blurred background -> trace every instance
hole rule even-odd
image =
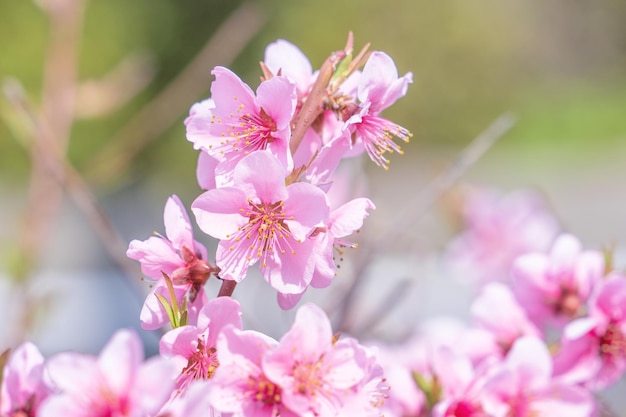
[[[148,285],[141,282],[139,266],[124,259],[129,240],[148,238],[154,230],[163,232],[162,210],[167,197],[177,193],[188,206],[200,192],[195,177],[197,153],[186,139],[183,121],[193,103],[208,97],[213,66],[227,65],[255,89],[259,82],[259,63],[267,44],[282,37],[298,45],[317,69],[331,51],[342,49],[349,31],[354,31],[356,50],[368,42],[393,57],[400,73],[413,72],[414,83],[406,96],[384,114],[415,134],[402,157],[393,154],[389,172],[364,163],[370,196],[378,208],[363,228],[363,240],[372,239],[405,202],[450,167],[465,146],[504,112],[512,113],[517,124],[466,171],[461,181],[506,190],[532,187],[543,194],[567,231],[577,234],[588,248],[614,244],[621,251],[626,238],[626,5],[623,1],[532,0],[362,1],[357,2],[264,0],[252,2],[228,0],[7,0],[0,2],[0,81],[4,90],[0,104],[0,282],[0,350],[27,338],[35,341],[46,355],[69,349],[95,354],[118,327],[138,327],[138,314]],[[436,314],[467,314],[471,296],[437,273],[427,255],[443,248],[455,231],[449,201],[424,209],[410,226],[413,242],[379,255],[378,276],[410,274],[417,288],[410,316],[390,332],[383,329],[371,336],[396,338],[421,319]],[[273,292],[258,280],[239,287],[235,295],[249,308],[248,325],[279,337],[291,323],[291,315],[276,310]],[[155,352],[159,334],[141,332],[150,354]],[[321,291],[311,295],[324,301],[333,295]],[[207,236],[199,237],[210,249],[216,245]],[[208,282],[209,295],[219,284]]]

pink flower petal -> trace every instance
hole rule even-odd
[[[336,239],[350,235],[357,230],[361,228],[364,220],[369,214],[369,210],[375,209],[375,205],[367,198],[357,198],[348,202],[331,212],[329,222],[330,227],[329,231]]]
[[[234,172],[234,185],[244,191],[247,196],[256,202],[272,203],[285,200],[287,197],[287,191],[284,183],[287,172],[284,166],[280,164],[276,158],[266,151],[258,151],[245,156],[237,165]]]
[[[235,74],[227,68],[218,66],[213,69],[212,73],[216,78],[211,87],[211,96],[216,105],[212,112],[220,117],[223,115],[238,114],[242,105],[248,110],[257,108],[253,91]]]
[[[284,212],[294,217],[293,219],[286,219],[285,221],[296,240],[304,240],[314,227],[324,222],[328,219],[330,208],[325,193],[318,188],[310,184],[304,183],[295,183],[286,188],[290,197],[285,199]]]
[[[129,394],[133,405],[138,411],[136,415],[155,415],[167,401],[172,393],[176,377],[180,371],[177,367],[175,362],[159,357],[154,357],[143,363],[134,375],[134,379],[133,387]]]
[[[194,149],[205,149],[205,151],[212,146],[213,140],[207,140],[207,138],[211,137],[210,129],[212,124],[212,111],[215,107],[215,103],[212,99],[208,99],[195,104],[191,107],[189,116],[185,121],[187,139],[194,144]]]
[[[57,389],[72,396],[82,396],[86,393],[93,393],[98,391],[103,383],[96,357],[70,352],[66,352],[55,355],[48,360],[46,364],[46,368],[52,382]]]
[[[285,77],[273,77],[272,79],[262,82],[257,89],[257,104],[276,123],[276,127],[279,131],[288,127],[296,107],[297,99],[295,85]],[[289,141],[289,136],[279,138],[285,143]]]
[[[164,223],[166,234],[168,238],[176,248],[182,248],[183,245],[194,251],[194,243],[192,227],[186,210],[182,202],[178,196],[173,195],[167,200],[164,211]]]
[[[162,278],[162,271],[169,275],[181,266],[182,260],[170,243],[162,238],[153,236],[144,241],[136,240],[131,241],[126,254],[129,258],[140,262],[142,273],[149,277],[157,279]]]
[[[106,380],[108,386],[115,395],[122,397],[128,390],[133,383],[134,374],[144,359],[143,346],[136,332],[125,329],[116,332],[102,350],[98,359],[98,365],[102,374]]]
[[[192,204],[192,211],[195,215],[198,226],[207,234],[218,239],[228,239],[232,233],[236,232],[239,228],[248,222],[248,219],[241,214],[240,210],[245,210],[248,206],[246,196],[244,192],[236,188],[222,188],[208,191],[200,195]]]
[[[222,329],[226,326],[231,325],[239,329],[242,329],[241,307],[237,301],[229,297],[219,297],[209,301],[202,309],[199,314],[197,326],[200,328],[208,328],[209,332],[206,340],[207,346],[215,346],[217,342],[217,338]]]
[[[298,90],[301,95],[305,94],[308,90],[311,84],[312,72],[312,67],[309,60],[300,49],[288,41],[280,39],[268,45],[265,51],[265,55],[264,62],[274,75],[280,74],[293,80],[297,86]]]
[[[206,190],[211,190],[216,188],[216,174],[215,170],[219,162],[216,158],[208,154],[207,152],[201,151],[199,154],[196,172],[196,177],[199,185],[201,189]]]

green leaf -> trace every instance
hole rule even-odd
[[[422,375],[415,371],[413,371],[412,374],[414,381],[419,389],[423,392],[426,398],[427,405],[430,410],[440,401],[442,392],[442,388],[436,375],[429,380],[428,380]]]
[[[165,310],[171,324],[173,328],[175,328],[179,327],[177,322],[177,318],[175,316],[171,306],[169,302],[163,295],[154,293],[156,294],[155,295]]]

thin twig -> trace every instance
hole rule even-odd
[[[409,290],[413,283],[413,280],[409,278],[404,278],[397,282],[394,286],[385,296],[374,308],[369,310],[365,318],[360,318],[356,329],[352,329],[351,334],[356,337],[360,338],[363,333],[367,331],[371,331],[374,327],[389,315],[395,305],[396,307],[401,300],[409,294]]]
[[[63,2],[51,4],[47,8],[50,20],[50,33],[45,63],[41,110],[39,118],[47,126],[46,132],[35,130],[31,136],[40,148],[53,149],[59,153],[65,153],[73,119],[74,99],[75,95],[78,41],[80,37],[84,5],[82,0],[70,0]],[[31,154],[32,163],[28,202],[24,212],[22,231],[19,235],[19,247],[26,267],[25,276],[38,258],[48,230],[57,212],[61,199],[61,191],[55,182],[37,161],[36,155]]]
[[[202,87],[209,84],[210,70],[218,64],[227,65],[235,59],[241,51],[265,24],[267,18],[254,3],[248,2],[239,7],[218,29],[196,56],[164,90],[148,104],[115,135],[107,145],[86,164],[88,168],[86,177],[93,181],[112,182],[123,173],[134,159],[147,145],[175,123],[189,108],[191,103],[200,99],[199,94],[204,91]]]
[[[514,116],[508,112],[499,117],[474,139],[467,147],[462,150],[459,156],[451,166],[431,181],[393,217],[392,224],[384,228],[384,232],[368,245],[360,246],[364,249],[359,251],[354,274],[354,278],[346,289],[342,302],[338,304],[338,310],[335,316],[340,330],[346,330],[348,312],[356,297],[358,287],[362,284],[364,275],[371,262],[374,254],[389,246],[389,244],[406,232],[406,225],[414,223],[438,201],[444,193],[456,183],[464,174],[472,166],[507,132],[512,128],[515,122]]]
[[[55,186],[59,186],[67,190],[69,195],[80,210],[85,214],[107,250],[118,266],[129,276],[136,276],[136,270],[131,265],[129,260],[124,256],[125,240],[121,237],[97,202],[89,187],[75,170],[66,160],[64,155],[59,149],[42,146],[40,141],[35,140],[30,144],[26,141],[20,142],[29,147],[34,159],[33,163],[37,163],[46,176],[55,182]],[[19,89],[12,83],[4,87],[5,94],[13,108],[23,116],[23,120],[28,120],[31,126],[25,126],[32,134],[36,132],[44,138],[44,142],[48,140],[49,129],[35,113],[27,113],[33,107],[29,105],[27,98],[19,95]]]
[[[430,182],[416,195],[393,217],[394,222],[383,230],[387,231],[378,239],[378,247],[384,247],[407,231],[406,224],[411,224],[415,222],[439,200],[444,193],[448,190],[507,132],[515,125],[515,117],[510,113],[505,113],[499,117],[474,139],[460,154],[453,164]]]
[[[21,266],[15,272],[20,286],[14,295],[20,298],[19,324],[13,327],[15,334],[13,338],[17,341],[25,339],[28,331],[32,327],[33,313],[37,300],[25,290],[36,262],[39,258],[50,227],[57,214],[61,201],[62,191],[41,164],[41,154],[52,152],[64,155],[67,148],[69,135],[73,121],[75,90],[77,79],[78,45],[83,21],[84,2],[80,0],[66,0],[57,2],[43,2],[50,21],[48,43],[45,56],[41,104],[41,111],[38,116],[48,127],[45,132],[36,126],[31,136],[35,146],[30,149],[31,165],[31,174],[27,201],[18,238],[18,244]],[[36,152],[35,147],[43,150]]]

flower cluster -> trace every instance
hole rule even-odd
[[[210,98],[192,106],[189,117],[185,121],[187,137],[199,151],[197,175],[200,187],[206,191],[192,203],[191,208],[200,229],[208,235],[219,240],[214,266],[208,264],[205,247],[194,241],[190,220],[180,200],[173,196],[165,206],[166,235],[131,243],[127,255],[141,263],[144,274],[157,280],[140,316],[146,329],[158,328],[167,323],[167,316],[183,310],[184,294],[192,290],[186,310],[194,315],[206,300],[201,287],[211,274],[238,284],[246,277],[249,267],[258,264],[263,278],[276,290],[280,306],[287,309],[296,305],[308,287],[323,288],[330,284],[336,272],[334,257],[335,246],[354,246],[344,239],[360,227],[375,205],[365,197],[340,202],[336,206],[327,193],[332,188],[335,171],[341,160],[365,152],[379,165],[387,168],[389,161],[384,154],[401,151],[393,137],[408,141],[410,132],[381,116],[381,112],[405,94],[412,77],[410,73],[399,78],[394,62],[384,52],[363,50],[352,58],[352,37],[344,50],[335,52],[315,74],[309,61],[298,48],[282,39],[268,46],[262,66],[263,78],[255,92],[230,70],[222,67],[215,67]],[[171,281],[171,298],[166,281]]]
[[[468,280],[483,275],[482,286],[471,307],[472,324],[468,325],[454,321],[432,320],[403,345],[381,347],[383,364],[392,387],[403,386],[402,390],[391,390],[386,406],[392,415],[458,417],[594,416],[600,414],[594,394],[618,381],[626,371],[626,276],[615,270],[602,252],[584,249],[577,237],[559,231],[556,223],[533,193],[517,193],[498,198],[493,193],[482,191],[469,199],[467,228],[451,244],[446,259],[465,264]],[[546,240],[552,240],[544,250],[522,249],[529,244],[529,233],[539,238],[533,243],[544,247]],[[490,255],[495,259],[480,263],[481,257]],[[514,233],[524,225],[528,228],[524,233]]]
[[[199,230],[218,241],[215,255],[194,237],[194,225],[183,202],[173,194],[164,207],[164,234],[130,242],[126,255],[140,264],[142,272],[152,285],[139,316],[144,330],[162,329],[158,355],[145,359],[140,337],[132,330],[117,331],[98,356],[67,352],[45,359],[34,344],[26,343],[0,356],[0,417],[193,417],[216,416],[251,417],[596,417],[600,412],[595,395],[620,379],[626,370],[626,276],[613,267],[606,253],[585,249],[576,237],[563,231],[536,194],[516,193],[502,197],[488,191],[470,195],[462,215],[467,228],[451,242],[443,258],[463,277],[481,286],[471,308],[472,324],[439,320],[428,323],[403,345],[361,344],[354,338],[333,333],[329,317],[313,303],[299,306],[292,326],[279,341],[254,330],[243,330],[242,309],[232,292],[256,264],[263,279],[276,291],[278,304],[284,309],[296,307],[309,287],[327,288],[336,276],[335,254],[356,244],[349,240],[376,206],[366,197],[338,195],[338,166],[343,159],[365,154],[379,167],[389,168],[388,153],[402,153],[398,141],[409,141],[410,132],[380,114],[406,93],[413,75],[399,76],[393,60],[383,52],[363,50],[353,56],[351,34],[344,49],[333,53],[316,72],[300,49],[283,39],[268,45],[261,67],[262,79],[255,92],[228,68],[214,67],[210,98],[193,105],[185,122],[187,138],[199,152],[197,178],[202,193],[189,206]],[[221,280],[221,289],[214,298],[204,288],[210,277]]]
[[[4,373],[0,411],[2,416],[32,416],[113,417],[121,416],[198,417],[218,415],[253,416],[279,416],[346,415],[379,416],[388,388],[376,358],[376,350],[362,346],[355,339],[334,337],[329,321],[324,312],[313,304],[304,304],[298,311],[292,328],[278,341],[256,331],[242,329],[239,303],[230,297],[218,297],[208,302],[199,313],[197,323],[174,329],[162,336],[159,356],[144,360],[140,338],[131,330],[121,330],[116,333],[97,357],[70,352],[57,354],[46,361],[34,345],[27,343],[17,348],[9,358]]]
[[[236,284],[245,279],[251,266],[258,265],[263,278],[277,293],[279,305],[286,310],[295,306],[309,287],[326,288],[336,274],[335,251],[357,245],[345,239],[358,230],[375,205],[366,197],[338,200],[329,196],[340,160],[366,152],[376,164],[388,169],[387,153],[402,151],[394,139],[409,141],[409,131],[381,116],[381,112],[405,94],[412,79],[411,73],[399,77],[394,62],[386,53],[364,49],[353,57],[351,33],[345,49],[333,53],[316,73],[302,51],[282,39],[268,46],[261,66],[263,77],[255,92],[228,68],[214,67],[210,98],[193,105],[185,122],[187,138],[199,152],[197,179],[203,192],[190,206],[198,226],[205,234],[219,240],[214,257],[194,236],[193,225],[183,202],[175,195],[167,200],[164,211],[165,233],[130,242],[126,256],[139,262],[144,276],[153,283],[140,314],[141,327],[148,330],[169,328],[160,339],[160,355],[145,361],[139,337],[129,329],[117,332],[98,357],[64,352],[45,361],[34,345],[25,344],[9,356],[2,381],[1,416],[157,416],[161,417],[223,415],[246,416],[379,416],[388,389],[375,349],[360,345],[355,339],[334,337],[329,320],[321,309],[309,303],[298,310],[293,327],[279,342],[253,330],[242,330],[241,307],[231,296]],[[223,282],[217,298],[210,298],[203,286],[213,275]]]

